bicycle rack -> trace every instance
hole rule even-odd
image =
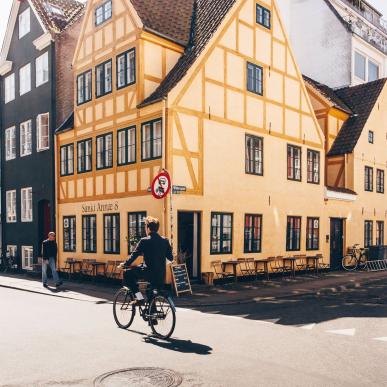
[[[379,271],[387,271],[387,260],[377,260],[375,261],[368,261],[366,265],[367,270],[370,271],[374,272]]]

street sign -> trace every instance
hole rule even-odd
[[[185,186],[181,186],[173,185],[172,189],[172,193],[175,194],[179,194],[187,191],[187,187]]]
[[[159,174],[158,174],[154,179],[151,186],[151,191],[154,198],[158,199],[162,199],[167,196],[171,188],[171,180],[169,175],[167,172],[163,172]]]

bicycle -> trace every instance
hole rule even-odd
[[[17,269],[17,258],[9,255],[4,256],[2,255],[0,260],[2,264],[1,266],[4,273],[16,271]]]
[[[366,268],[368,259],[367,258],[366,253],[367,249],[360,248],[360,244],[355,244],[353,247],[348,249],[348,253],[342,259],[342,266],[344,270],[349,271],[354,271],[358,269],[362,270]]]
[[[128,329],[132,324],[138,307],[139,313],[143,320],[149,324],[154,335],[162,339],[167,339],[173,334],[176,323],[176,309],[172,299],[170,296],[163,295],[159,290],[151,288],[150,283],[147,282],[146,294],[146,298],[143,305],[133,305],[135,297],[132,291],[128,288],[124,286],[116,293],[113,304],[113,314],[115,321],[119,328]]]

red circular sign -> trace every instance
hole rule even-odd
[[[171,180],[169,174],[166,172],[162,172],[155,177],[152,183],[151,190],[153,197],[157,199],[163,199],[169,192],[171,188]]]

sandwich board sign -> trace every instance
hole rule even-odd
[[[182,293],[191,293],[192,295],[192,291],[188,273],[187,268],[185,264],[178,264],[180,265],[175,265],[171,266],[173,283],[177,297],[178,296]]]

